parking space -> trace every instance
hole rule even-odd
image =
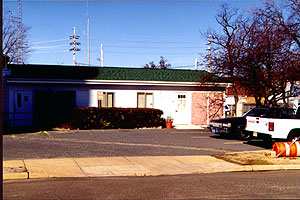
[[[137,129],[133,130],[88,130],[82,131],[78,130],[66,131],[41,131],[41,132],[12,135],[3,135],[3,156],[4,160],[24,159],[35,158],[49,158],[72,157],[104,157],[127,156],[172,156],[195,155],[215,155],[233,152],[265,150],[267,149],[260,140],[247,142],[215,135],[206,130],[197,129],[189,130],[165,129]]]

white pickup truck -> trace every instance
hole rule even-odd
[[[246,119],[246,126],[245,131],[248,131],[249,134],[252,134],[253,137],[257,137],[262,138],[267,140],[271,139],[278,140],[286,140],[291,141],[295,138],[300,136],[300,108],[299,106],[296,113],[292,115],[288,114],[279,118],[263,117],[254,117],[248,116]]]

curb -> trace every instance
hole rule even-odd
[[[3,180],[19,180],[32,179],[53,178],[67,178],[86,177],[90,178],[95,177],[110,177],[131,176],[137,176],[135,177],[142,176],[144,177],[149,176],[157,176],[178,175],[196,174],[207,173],[216,173],[237,172],[250,172],[271,171],[292,170],[300,170],[300,165],[287,166],[281,165],[246,165],[236,169],[232,169],[216,170],[212,172],[187,172],[171,173],[173,172],[167,173],[129,173],[114,175],[115,174],[107,175],[94,175],[72,176],[58,176],[44,175],[36,176],[38,175],[33,175],[32,176],[30,172],[16,173],[3,173]]]
[[[300,170],[300,165],[251,165],[252,171],[268,171],[285,170]]]
[[[215,158],[212,156],[145,156],[143,157],[110,157],[88,158],[64,158],[42,159],[13,160],[9,161],[3,161],[3,180],[14,180],[27,179],[50,178],[83,177],[106,177],[129,176],[157,176],[168,175],[191,174],[211,173],[234,172],[276,171],[281,170],[300,170],[300,164],[284,165],[248,165],[236,164]]]

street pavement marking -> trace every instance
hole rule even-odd
[[[93,143],[107,145],[114,145],[133,146],[142,146],[147,147],[166,148],[180,149],[191,150],[204,151],[221,152],[225,153],[226,152],[230,152],[229,150],[223,149],[210,148],[194,147],[181,146],[173,145],[152,144],[147,144],[129,143],[116,142],[98,141],[84,140],[74,139],[56,138],[52,137],[50,139],[57,141],[61,141],[79,143]],[[43,140],[45,139],[39,138],[32,138],[30,139],[37,140]]]
[[[198,139],[206,139],[211,137],[208,136],[194,136],[191,138]]]
[[[46,131],[40,131],[38,132],[32,133],[22,134],[17,136],[15,135],[11,135],[9,136],[13,139],[22,139],[27,138],[31,136],[38,135],[42,133],[44,133],[49,136],[49,133]]]
[[[46,131],[43,131],[43,133],[47,135],[49,138],[53,139],[55,138],[51,135],[49,135],[51,134]]]
[[[167,133],[174,134],[192,134],[190,133],[198,134],[202,132],[197,131],[191,131],[183,132],[175,131],[171,131]]]
[[[243,141],[240,141],[236,142],[226,142],[223,144],[244,144],[244,142]]]

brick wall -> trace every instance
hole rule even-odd
[[[207,106],[208,92],[194,92],[192,95],[192,124],[195,125],[207,125]],[[209,95],[209,118],[210,120],[219,118],[223,117],[224,102],[223,93],[224,92],[210,92]]]

